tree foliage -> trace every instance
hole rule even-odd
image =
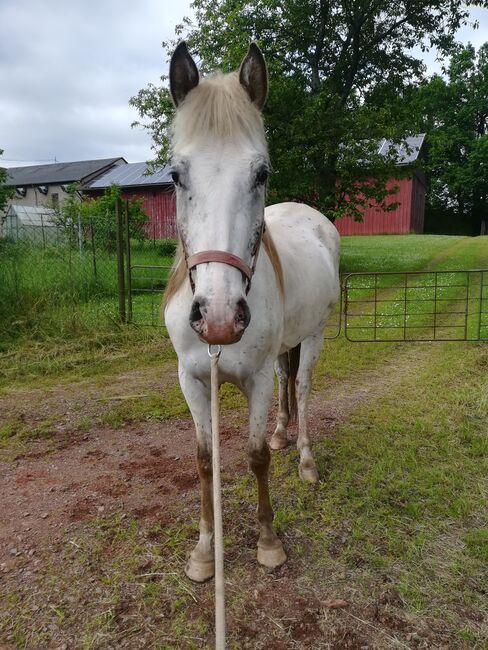
[[[257,41],[266,56],[270,75],[270,89],[265,117],[272,161],[275,172],[271,180],[269,200],[298,199],[314,203],[330,216],[339,216],[347,211],[360,218],[360,208],[375,199],[381,203],[386,197],[385,181],[395,170],[395,159],[377,155],[378,143],[383,136],[399,142],[413,131],[416,121],[410,111],[402,109],[401,99],[422,76],[423,64],[412,52],[413,47],[436,48],[441,56],[453,51],[455,30],[468,19],[468,9],[459,0],[405,0],[401,1],[355,0],[255,0],[252,4],[241,0],[194,0],[192,7],[196,15],[193,23],[187,19],[177,29],[175,42],[162,44],[170,54],[177,39],[185,38],[193,52],[200,56],[200,67],[205,72],[218,68],[229,71],[238,67],[251,40]],[[164,76],[161,86],[148,86],[130,100],[141,116],[141,122],[152,134],[158,163],[166,163],[168,155],[168,129],[172,108]]]
[[[464,223],[464,231],[479,234],[482,219],[488,219],[488,42],[477,51],[470,44],[458,50],[452,57],[445,77],[436,75],[419,89],[421,109],[424,121],[423,127],[429,132],[428,169],[431,178],[428,211],[432,219],[447,214]]]
[[[0,167],[0,212],[3,212],[6,208],[9,200],[14,196],[15,192],[15,188],[6,185],[7,177],[7,173],[6,169]],[[0,149],[0,158],[3,154],[3,150]]]

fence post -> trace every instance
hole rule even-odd
[[[47,247],[46,246],[45,234],[44,229],[43,215],[42,214],[40,215],[41,219],[41,228],[43,244],[43,248]]]
[[[83,247],[82,229],[81,222],[81,216],[79,210],[77,215],[78,227],[78,241],[80,258],[82,257]]]
[[[118,280],[119,315],[120,320],[122,323],[126,323],[125,294],[124,253],[123,213],[122,208],[122,202],[119,197],[116,202],[116,236],[117,258]]]
[[[97,268],[96,259],[95,242],[94,235],[93,220],[94,219],[90,218],[90,224],[91,242],[92,262],[93,266],[93,270],[95,279],[97,279]]]
[[[131,253],[130,230],[129,203],[128,199],[125,202],[125,216],[126,238],[126,262],[127,276],[126,280],[127,286],[127,308],[128,306],[127,322],[131,323],[132,319],[132,296],[131,273]]]

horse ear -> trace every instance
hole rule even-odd
[[[241,65],[239,73],[239,79],[241,84],[247,92],[251,100],[260,111],[263,108],[266,100],[268,87],[267,68],[262,52],[256,44],[252,43],[249,48],[248,52]]]
[[[171,58],[169,77],[171,94],[176,108],[184,100],[189,91],[198,85],[199,81],[199,75],[198,70],[194,61],[189,53],[186,43],[182,41],[177,46]]]

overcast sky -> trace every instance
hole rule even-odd
[[[161,41],[173,37],[175,27],[189,11],[189,0],[44,0],[0,0],[0,148],[5,149],[0,164],[8,167],[45,162],[83,160],[121,156],[130,162],[151,159],[150,138],[142,129],[131,129],[130,124],[138,116],[128,105],[128,99],[149,82],[158,83],[159,77],[167,68]],[[465,27],[459,34],[459,40],[470,41],[477,46],[488,39],[488,10],[474,9],[471,16],[480,21],[480,30]],[[427,60],[430,71],[434,70],[436,66],[432,53]]]

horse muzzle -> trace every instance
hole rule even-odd
[[[238,342],[249,324],[251,316],[246,300],[242,298],[232,307],[217,300],[209,302],[204,298],[194,298],[190,314],[190,325],[199,336],[201,340],[209,344],[222,345],[228,345]]]

